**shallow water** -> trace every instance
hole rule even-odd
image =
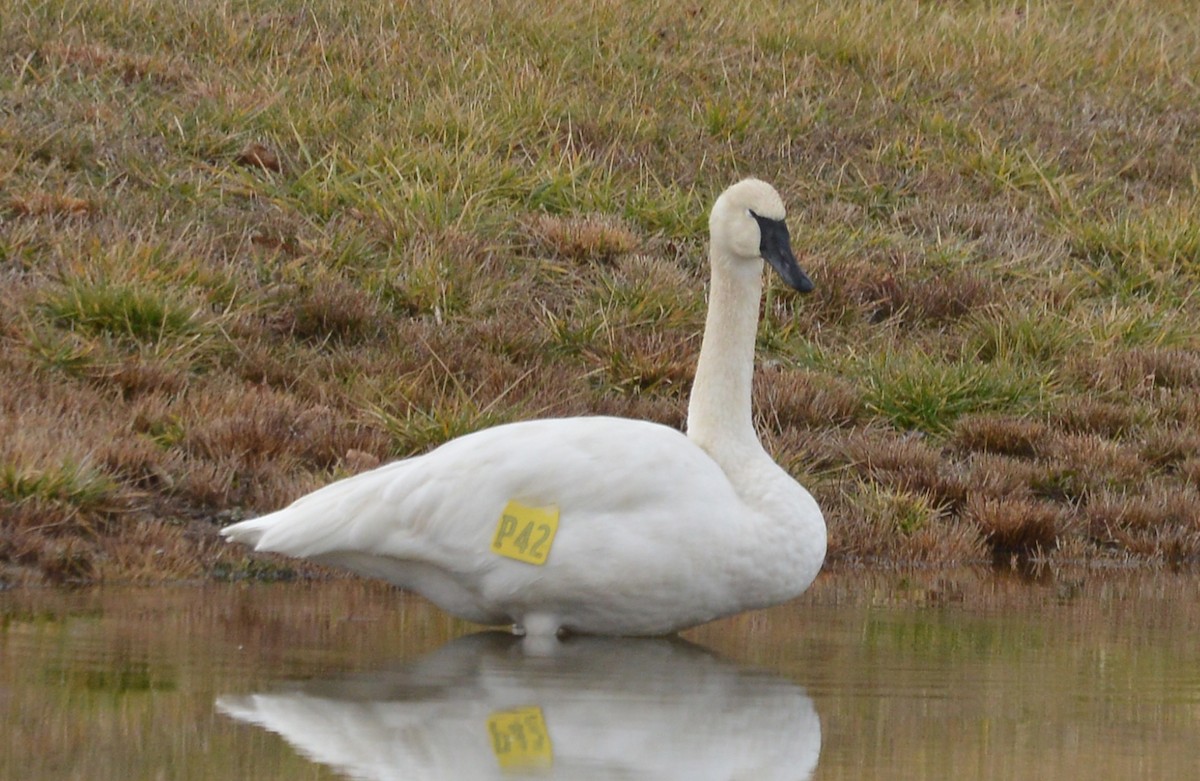
[[[712,779],[1193,778],[1200,769],[1200,576],[1078,573],[1032,583],[989,573],[952,574],[823,574],[809,594],[795,603],[707,625],[674,640],[579,639],[539,648],[447,618],[419,598],[361,582],[12,592],[0,594],[0,779],[649,778]]]

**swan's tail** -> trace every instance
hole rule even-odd
[[[219,531],[228,541],[246,544],[259,551],[280,553],[295,557],[312,557],[345,547],[355,536],[352,527],[384,528],[386,532],[388,525],[373,519],[389,515],[392,502],[386,498],[397,477],[406,470],[407,461],[399,461],[328,485],[297,500],[289,506],[254,519],[232,524]],[[402,485],[398,494],[408,493]]]
[[[270,515],[240,522],[221,529],[219,532],[227,541],[245,544],[252,547],[256,547],[264,534],[270,527],[274,520]]]
[[[245,543],[257,551],[280,553],[295,557],[312,557],[338,546],[338,540],[344,540],[347,535],[345,531],[359,516],[357,503],[347,500],[345,494],[350,493],[350,499],[362,498],[353,496],[353,489],[360,487],[351,480],[333,484],[305,497],[285,508],[256,518],[231,525],[220,530],[220,534],[231,542]]]

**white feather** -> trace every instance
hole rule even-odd
[[[420,592],[447,612],[480,623],[514,622],[531,633],[663,634],[733,613],[791,599],[808,587],[823,562],[827,538],[822,514],[811,496],[764,453],[751,424],[750,395],[763,262],[758,253],[758,226],[750,212],[782,220],[783,205],[772,187],[747,179],[723,193],[710,218],[713,278],[709,315],[689,411],[688,435],[654,423],[609,417],[548,419],[498,426],[453,440],[425,455],[397,462],[326,486],[280,511],[221,530],[227,538],[269,551],[347,568]],[[540,566],[496,555],[490,548],[502,512],[510,499],[535,507],[556,505],[561,517],[546,562]]]

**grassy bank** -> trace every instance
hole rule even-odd
[[[276,507],[330,480],[490,424],[542,415],[611,413],[681,425],[704,313],[706,209],[733,179],[752,174],[776,183],[790,205],[793,240],[818,289],[803,300],[773,286],[764,307],[756,404],[767,448],[814,492],[828,513],[831,561],[1102,560],[1177,563],[1200,560],[1200,323],[1194,292],[1200,276],[1200,11],[1189,1],[919,3],[914,0],[735,4],[725,10],[635,2],[394,3],[371,0],[0,0],[0,579],[58,581],[285,573],[214,541],[218,524]]]

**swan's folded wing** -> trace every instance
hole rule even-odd
[[[597,417],[538,420],[487,429],[452,441],[426,455],[393,463],[327,486],[274,513],[225,528],[221,534],[261,550],[317,560],[335,553],[360,552],[445,565],[464,572],[494,562],[488,545],[505,504],[512,499],[533,506],[557,505],[565,518],[617,517],[634,512],[648,518],[659,512],[687,514],[690,506],[710,506],[714,496],[733,498],[732,490],[716,465],[679,432],[660,425],[626,419]]]

